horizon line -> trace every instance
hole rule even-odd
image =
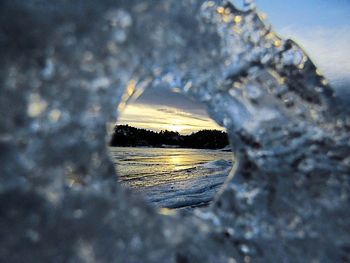
[[[182,133],[178,131],[169,130],[167,129],[163,129],[155,130],[150,128],[146,128],[133,126],[129,124],[117,124],[117,122],[114,126],[114,128],[118,126],[126,126],[142,130],[150,131],[152,132],[159,133],[163,131],[164,133],[165,131],[177,133],[180,135],[188,135],[202,131],[216,131],[220,132],[227,133],[226,129],[222,130],[218,129],[209,129],[211,128],[205,129],[201,129],[189,132],[190,133]]]

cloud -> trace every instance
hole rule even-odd
[[[177,108],[158,108],[157,111],[161,112],[175,115],[180,116],[186,118],[190,118],[196,120],[202,121],[206,121],[208,120],[208,116],[205,110],[203,109],[192,110],[192,112],[186,112]]]
[[[204,129],[215,129],[224,130],[206,115],[204,109],[201,116],[190,112],[186,112],[178,108],[161,106],[161,108],[154,107],[154,105],[140,104],[132,104],[127,106],[120,116],[118,124],[128,124],[132,126],[159,131],[167,129],[168,130],[178,131],[185,134]]]
[[[173,92],[167,89],[162,88],[158,87],[152,87],[145,90],[145,92],[135,101],[139,104],[154,105],[159,107],[164,106],[182,109],[190,112],[194,112],[199,110],[203,110],[204,106],[201,104],[190,99],[182,94]]]

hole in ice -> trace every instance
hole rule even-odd
[[[172,208],[194,207],[208,205],[223,184],[232,167],[232,154],[227,135],[223,128],[219,126],[207,115],[203,105],[194,102],[181,94],[158,88],[149,88],[135,101],[127,105],[120,115],[118,123],[109,125],[110,141],[110,150],[121,185],[131,188],[140,193],[151,203],[157,207]]]

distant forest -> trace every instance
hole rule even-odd
[[[132,127],[128,125],[116,125],[110,142],[110,146],[137,147],[141,146],[156,147],[172,146],[177,147],[185,148],[208,149],[220,149],[225,147],[229,144],[227,134],[224,132],[216,130],[203,130],[187,135],[182,135],[177,132],[169,131],[165,130],[165,131],[156,132],[148,130]]]

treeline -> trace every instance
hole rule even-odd
[[[177,132],[169,131],[166,130],[158,132],[137,128],[126,125],[116,125],[110,142],[110,146],[136,147],[141,146],[155,147],[174,146],[185,148],[208,149],[219,149],[223,148],[229,144],[227,134],[224,132],[216,130],[203,130],[187,135],[182,135]]]

